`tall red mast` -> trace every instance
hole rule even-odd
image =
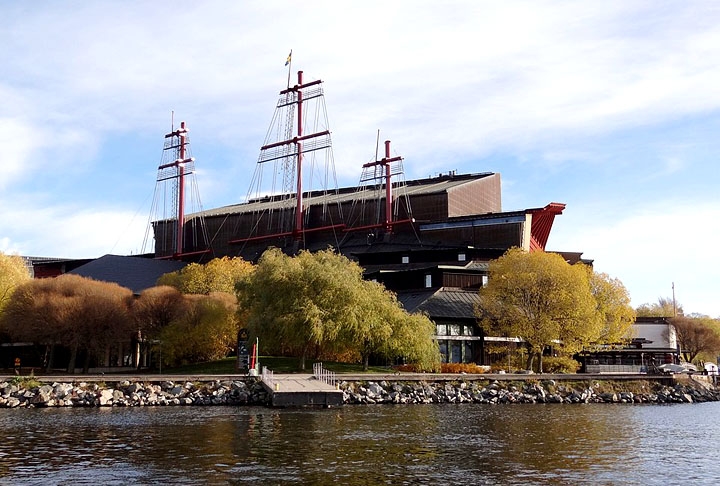
[[[293,236],[297,239],[301,239],[303,230],[303,175],[302,171],[303,167],[303,141],[320,137],[329,137],[330,133],[328,130],[305,135],[303,127],[303,105],[304,101],[303,90],[313,86],[320,85],[322,81],[318,80],[307,83],[303,83],[303,71],[298,71],[298,80],[296,85],[281,91],[279,95],[285,95],[290,93],[295,95],[295,100],[288,103],[295,103],[297,115],[295,136],[289,139],[262,146],[260,152],[266,152],[272,149],[291,144],[295,145],[296,169],[296,205],[294,226],[292,232]],[[272,155],[263,161],[262,155],[260,162],[267,160],[273,160],[277,158]]]
[[[383,173],[385,188],[385,219],[384,224],[386,232],[392,232],[393,221],[392,216],[392,181],[391,179],[393,174],[392,163],[402,161],[402,156],[390,157],[390,146],[391,142],[388,139],[385,143],[385,157],[382,159],[367,163],[363,165],[363,169],[374,168],[379,167],[383,169]],[[369,178],[363,177],[364,180],[369,180],[373,177]]]

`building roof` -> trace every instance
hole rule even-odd
[[[136,295],[148,288],[155,286],[158,279],[162,275],[182,269],[187,264],[184,262],[168,260],[159,260],[134,256],[106,255],[68,272],[69,273],[101,281],[115,283],[132,290]]]
[[[401,292],[397,293],[398,299],[407,311],[412,313],[417,312],[424,312],[434,320],[441,319],[475,319],[475,305],[479,299],[479,295],[477,291],[470,291],[453,288],[441,288],[436,290]]]
[[[399,191],[400,196],[411,196],[444,193],[465,184],[494,175],[491,171],[486,173],[466,174],[442,174],[436,177],[407,181],[402,189],[396,183],[394,191]],[[206,217],[271,210],[294,207],[296,203],[294,199],[284,198],[281,194],[257,199],[253,199],[244,203],[229,205],[188,215],[190,217],[201,215]],[[348,202],[377,199],[377,189],[368,187],[363,188],[351,187],[322,191],[314,191],[304,196],[303,200],[306,208],[313,205],[331,205]]]

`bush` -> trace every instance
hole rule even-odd
[[[488,371],[487,367],[483,367],[478,365],[474,363],[443,363],[441,366],[441,373],[457,373],[478,374],[485,373]]]
[[[442,373],[457,373],[476,374],[487,373],[489,368],[472,363],[442,363],[440,371]],[[407,364],[405,365],[401,365],[393,366],[393,369],[399,372],[420,372],[415,364]]]
[[[570,357],[543,357],[543,372],[548,373],[575,373],[580,369],[581,365],[580,363]]]

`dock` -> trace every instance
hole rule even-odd
[[[284,408],[295,407],[313,407],[326,408],[343,406],[343,392],[337,386],[310,374],[263,374],[261,382],[270,395],[270,406]]]

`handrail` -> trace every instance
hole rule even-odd
[[[271,388],[271,389],[274,388],[274,375],[273,371],[264,366],[262,368],[261,376],[261,380]]]
[[[323,362],[313,363],[313,376],[317,379],[327,384],[332,386],[336,386],[337,381],[335,372],[333,372],[323,368],[322,363]]]

